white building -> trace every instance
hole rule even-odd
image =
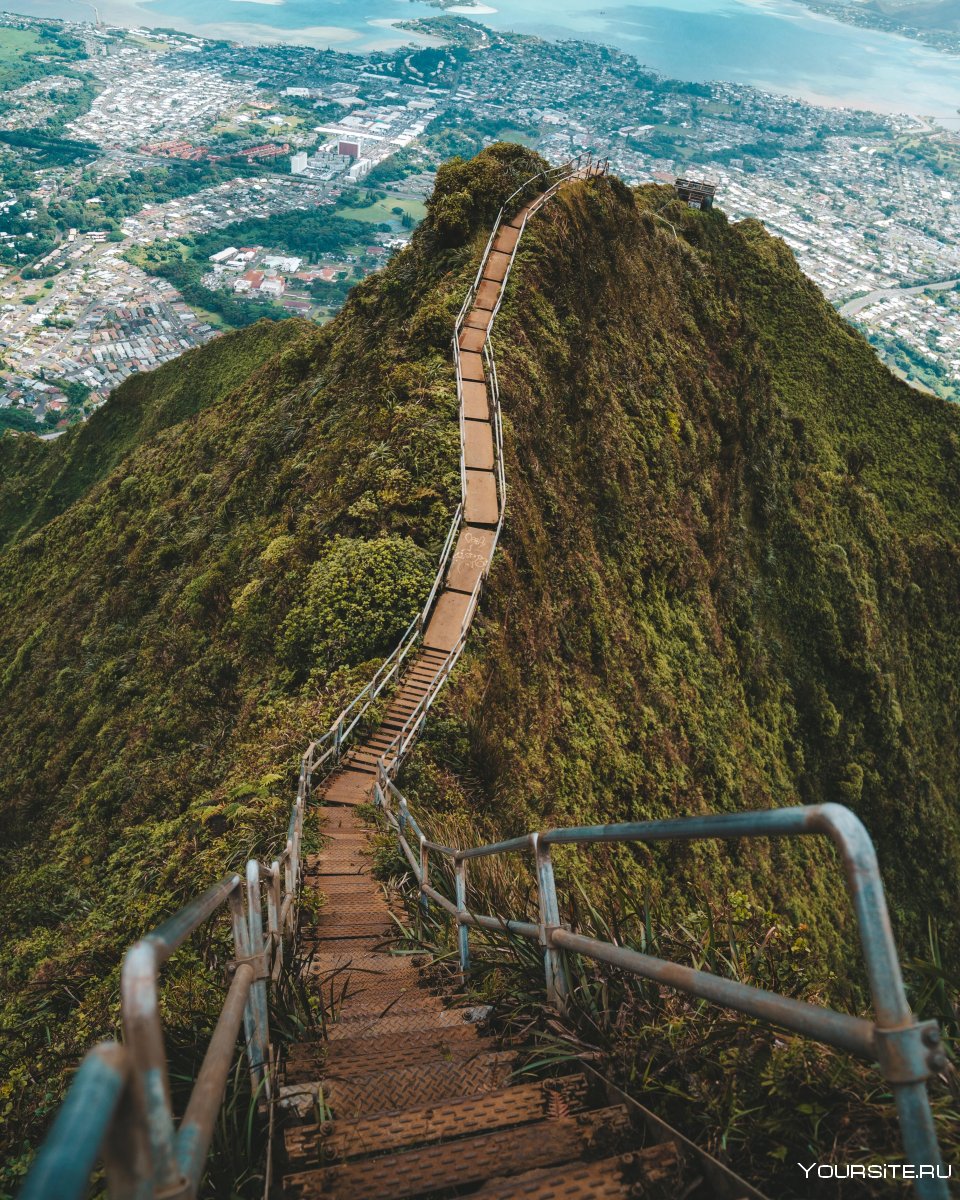
[[[273,269],[281,272],[294,273],[299,270],[303,260],[300,257],[272,255],[264,257],[263,264],[266,268]]]
[[[292,155],[290,160],[291,166],[291,173],[296,175],[305,173],[307,169],[308,159],[307,153],[302,151]]]

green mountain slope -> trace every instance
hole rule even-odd
[[[499,374],[508,426],[508,529],[484,608],[489,626],[448,704],[453,721],[434,732],[438,763],[462,762],[460,791],[471,811],[487,809],[491,829],[513,833],[541,821],[576,822],[836,800],[856,808],[876,839],[902,936],[915,945],[929,913],[949,913],[960,881],[960,812],[957,805],[960,546],[960,410],[897,382],[801,274],[787,248],[750,221],[732,228],[721,214],[694,214],[653,187],[633,196],[613,185],[572,190],[556,202],[524,243],[518,282],[498,324]],[[676,872],[696,883],[730,881],[813,924],[839,971],[851,945],[838,873],[826,848],[788,843],[768,849],[677,851],[654,872],[676,889]],[[631,874],[638,888],[649,875],[644,860]]]
[[[548,821],[658,815],[831,799],[851,803],[877,837],[902,939],[915,943],[925,915],[956,895],[960,862],[955,725],[960,567],[960,414],[897,383],[801,275],[786,249],[755,225],[686,210],[668,191],[597,180],[571,187],[530,227],[496,332],[508,448],[508,520],[475,639],[403,784],[417,800],[510,832]],[[121,949],[180,899],[280,838],[300,750],[330,719],[423,600],[459,488],[457,416],[448,346],[454,318],[500,202],[539,162],[520,147],[494,147],[469,164],[449,164],[411,247],[355,291],[342,313],[324,329],[289,322],[246,330],[203,348],[138,386],[129,425],[113,399],[98,419],[111,434],[101,453],[94,429],[66,444],[54,469],[0,448],[29,486],[0,551],[0,729],[5,749],[0,800],[9,858],[0,891],[4,1052],[1,1092],[13,1169],[54,1105],[67,1066],[114,1021]],[[810,921],[812,942],[833,969],[844,963],[841,896],[828,852],[811,844],[734,851],[683,849],[649,866],[626,863],[631,882],[682,897],[705,885],[732,887]],[[171,969],[171,1044],[190,1047],[219,988],[187,955]]]
[[[303,323],[293,320],[278,323],[262,321],[239,338],[234,334],[218,339],[201,351],[193,350],[152,372],[132,376],[115,390],[108,405],[54,441],[43,442],[31,437],[0,437],[0,543],[34,530],[55,517],[114,469],[138,444],[216,402],[244,382],[260,364],[278,352],[290,340],[303,335]]]

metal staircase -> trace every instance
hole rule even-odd
[[[925,1083],[944,1063],[935,1022],[917,1023],[907,1004],[872,843],[853,813],[836,805],[670,821],[546,831],[483,847],[456,848],[435,844],[423,832],[394,781],[463,648],[501,530],[506,496],[498,383],[490,336],[526,225],[564,184],[606,173],[606,165],[582,158],[529,180],[504,202],[457,320],[452,340],[461,427],[461,493],[429,597],[393,652],[323,737],[307,746],[283,850],[272,863],[248,862],[246,879],[229,875],[129,950],[122,972],[123,1044],[104,1042],[86,1057],[22,1193],[23,1200],[69,1200],[83,1195],[97,1158],[103,1160],[111,1200],[189,1200],[200,1191],[206,1157],[242,1026],[252,1081],[277,1128],[271,1177],[284,1197],[418,1197],[537,1198],[677,1197],[763,1200],[760,1193],[594,1075],[586,1063],[561,1078],[533,1081],[513,1074],[518,1049],[487,1034],[483,1011],[428,990],[412,957],[390,952],[390,902],[371,872],[369,829],[360,806],[375,802],[410,865],[424,903],[437,904],[457,925],[461,968],[468,972],[470,928],[528,938],[542,947],[548,1001],[562,1007],[567,988],[563,956],[580,953],[876,1061],[897,1099],[907,1159],[926,1168],[914,1189],[923,1200],[946,1200],[948,1184],[935,1175],[941,1163]],[[564,924],[550,857],[552,844],[806,835],[831,836],[843,855],[873,995],[874,1020],[836,1013],[583,936]],[[173,1114],[158,997],[159,968],[195,930],[228,908],[236,950],[223,1009],[183,1118]],[[323,1037],[295,1045],[281,1064],[269,1039],[268,992],[298,936],[310,966],[306,985],[323,999]],[[476,912],[470,901],[468,866],[478,856],[531,853],[540,909],[506,919]],[[324,848],[302,860],[301,846],[307,812],[320,823]],[[305,889],[323,894],[318,917],[298,921],[297,900]],[[372,705],[391,688],[380,724],[360,741]]]

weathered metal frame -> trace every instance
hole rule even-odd
[[[243,878],[234,873],[208,889],[127,950],[121,973],[121,1014],[124,1044],[102,1043],[87,1054],[21,1192],[22,1200],[80,1200],[98,1156],[104,1159],[111,1200],[190,1200],[197,1195],[242,1026],[252,1088],[266,1102],[271,1096],[273,1059],[269,1027],[267,984],[282,973],[286,945],[291,945],[296,933],[296,907],[300,884],[304,816],[313,785],[308,751],[303,758],[283,851],[268,866],[250,859]],[[169,1076],[160,1012],[159,977],[162,966],[198,930],[225,909],[229,909],[234,946],[228,991],[182,1119],[176,1124],[171,1102]]]
[[[562,1008],[568,987],[563,965],[563,954],[581,955],[813,1039],[877,1064],[895,1098],[906,1159],[917,1167],[940,1173],[943,1167],[927,1090],[927,1080],[947,1065],[936,1021],[917,1021],[908,1003],[874,845],[860,819],[843,805],[834,804],[589,827],[557,828],[482,846],[456,850],[427,839],[383,765],[375,789],[375,801],[396,833],[422,896],[434,902],[457,922],[461,970],[469,970],[469,928],[511,933],[540,943],[543,951],[547,998]],[[774,993],[621,946],[577,934],[561,921],[551,856],[552,846],[806,836],[828,836],[841,855],[847,889],[853,904],[872,1002],[873,1019],[857,1017]],[[506,919],[468,911],[464,871],[469,860],[526,851],[533,855],[539,901],[539,920]],[[427,866],[432,853],[449,861],[455,880],[455,904],[427,883]],[[948,1200],[948,1181],[935,1176],[914,1181],[915,1194],[923,1200]],[[410,851],[408,832],[418,839],[419,857]]]

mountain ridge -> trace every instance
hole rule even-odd
[[[897,383],[800,274],[788,251],[753,222],[731,227],[722,213],[692,213],[666,188],[629,189],[612,179],[567,188],[526,236],[496,334],[507,451],[507,519],[472,645],[405,776],[404,791],[439,813],[469,814],[500,834],[558,820],[639,817],[840,797],[861,813],[878,841],[900,935],[916,946],[923,917],[955,893],[960,861],[952,712],[956,701],[960,502],[950,448],[960,445],[957,411]],[[50,520],[0,550],[0,719],[9,753],[0,793],[14,859],[0,892],[6,939],[3,1021],[12,1037],[2,1087],[10,1128],[32,1136],[50,1112],[31,1078],[55,1095],[68,1063],[113,1019],[119,952],[162,913],[252,852],[267,852],[283,828],[298,753],[366,677],[424,597],[458,491],[456,402],[447,349],[454,316],[499,202],[543,163],[523,148],[496,146],[469,163],[446,164],[413,245],[353,292],[342,314],[322,330],[258,327],[226,345],[258,347],[246,380],[227,375],[178,422],[149,433]],[[759,906],[809,904],[810,943],[824,960],[816,983],[844,988],[842,891],[830,856],[806,846],[738,851],[684,850],[645,871],[654,890],[741,886]],[[189,1013],[173,1014],[171,1041],[189,1045],[212,1000],[196,959],[186,957],[169,984],[197,997]],[[220,352],[205,346],[183,367],[186,383]],[[373,579],[377,609],[353,601]],[[622,865],[632,887],[644,881],[637,861]],[[923,853],[932,829],[944,861]],[[570,869],[590,884],[586,863]]]

